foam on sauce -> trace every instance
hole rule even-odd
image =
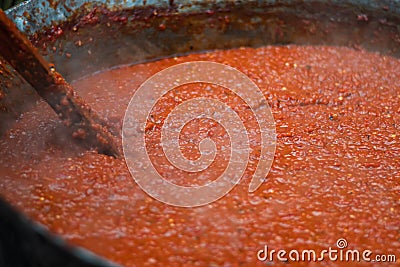
[[[247,188],[257,155],[257,133],[254,137],[249,165],[242,182],[223,198],[209,205],[196,208],[178,208],[161,203],[146,195],[134,182],[123,159],[116,159],[90,151],[84,151],[67,136],[63,126],[49,107],[42,101],[23,115],[15,125],[0,140],[0,194],[30,217],[66,238],[71,243],[82,246],[125,266],[175,266],[185,264],[189,266],[265,266],[256,258],[256,253],[266,245],[271,249],[314,249],[318,251],[335,246],[337,239],[345,237],[351,249],[370,250],[375,254],[400,254],[400,172],[400,125],[400,60],[362,51],[335,47],[288,46],[272,47],[246,48],[196,54],[119,68],[96,74],[73,83],[77,91],[89,104],[112,124],[120,128],[128,102],[140,84],[152,75],[169,66],[188,61],[203,60],[219,62],[235,67],[250,77],[261,89],[273,111],[277,132],[277,150],[272,168],[264,184],[254,193],[248,195]],[[206,84],[181,86],[165,96],[153,111],[154,121],[162,121],[177,103],[200,95],[222,99],[236,109],[249,129],[255,126],[255,121],[242,102],[224,89]],[[168,172],[168,168],[164,168],[165,158],[159,157],[160,123],[149,122],[146,133],[149,152],[161,172],[178,184],[201,184],[216,177],[226,165],[226,155],[220,151],[215,164],[202,175]],[[229,147],[225,131],[211,121],[194,121],[185,127],[182,142],[182,150],[189,159],[199,156],[195,143],[205,137],[214,139],[218,148]]]

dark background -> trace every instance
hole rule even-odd
[[[24,1],[25,0],[0,0],[0,8],[4,10],[9,8],[20,3]]]

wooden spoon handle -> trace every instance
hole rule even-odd
[[[11,21],[0,8],[0,54],[36,91],[52,108],[58,115],[65,125],[72,129],[73,137],[77,139],[81,139],[85,145],[91,148],[96,148],[101,153],[120,157],[121,153],[116,137],[109,130],[106,123],[79,97],[75,93],[71,85],[67,83],[63,77],[53,69],[51,69],[49,63],[39,54],[37,50],[25,36],[20,32],[12,21]]]

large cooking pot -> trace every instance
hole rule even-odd
[[[20,30],[28,34],[48,60],[56,65],[58,71],[71,81],[94,72],[125,64],[130,64],[169,56],[214,49],[223,49],[244,46],[255,47],[270,44],[320,44],[339,45],[376,51],[396,57],[400,57],[400,2],[388,0],[377,1],[361,0],[340,0],[324,1],[320,0],[286,1],[261,0],[257,1],[188,1],[184,0],[116,1],[64,1],[42,0],[40,1],[28,1],[7,11],[8,16],[16,23]],[[13,208],[6,201],[0,200],[0,266],[113,266],[113,264],[81,248],[71,247],[59,237],[50,233],[42,226],[28,219]],[[0,135],[12,126],[13,122],[32,102],[30,95],[32,89],[11,69],[2,63],[2,75],[0,79],[0,121]],[[114,28],[91,21],[91,15],[96,9],[106,13],[110,10],[119,26]],[[74,26],[79,26],[82,45],[77,45],[73,36]],[[52,46],[43,46],[43,38],[51,39]],[[224,14],[230,14],[229,28],[224,21]],[[167,29],[159,28],[167,22],[175,27]]]

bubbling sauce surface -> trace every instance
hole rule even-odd
[[[317,253],[330,247],[335,248],[337,239],[346,238],[349,249],[371,250],[374,254],[396,254],[400,259],[400,125],[400,60],[350,48],[283,46],[279,47],[245,48],[196,54],[119,68],[95,74],[72,83],[77,91],[89,104],[112,124],[120,128],[127,105],[135,91],[147,78],[161,70],[178,63],[198,60],[220,62],[238,69],[248,76],[260,87],[272,110],[277,129],[277,146],[274,162],[266,180],[258,190],[250,194],[247,190],[257,157],[258,133],[252,135],[250,162],[241,182],[226,196],[211,204],[196,208],[182,208],[170,206],[154,200],[143,192],[133,180],[123,159],[116,159],[90,151],[84,151],[70,140],[56,116],[44,102],[38,100],[37,106],[26,112],[0,140],[0,174],[0,194],[30,217],[72,242],[124,266],[266,266],[257,259],[257,252],[266,245],[271,249],[299,250],[314,249]],[[238,112],[248,130],[256,127],[254,118],[240,99],[223,88],[205,84],[194,84],[179,87],[167,94],[158,102],[146,127],[147,148],[159,171],[175,183],[183,185],[203,184],[221,174],[228,159],[224,148],[229,149],[227,134],[219,125],[209,120],[196,120],[183,128],[181,145],[183,154],[192,160],[199,156],[197,142],[208,136],[215,141],[219,150],[215,163],[202,175],[169,171],[162,156],[162,149],[158,146],[162,121],[177,104],[197,96],[206,96],[222,99]],[[347,262],[329,262],[326,257],[324,265],[343,265]],[[284,265],[275,258],[275,263]]]

